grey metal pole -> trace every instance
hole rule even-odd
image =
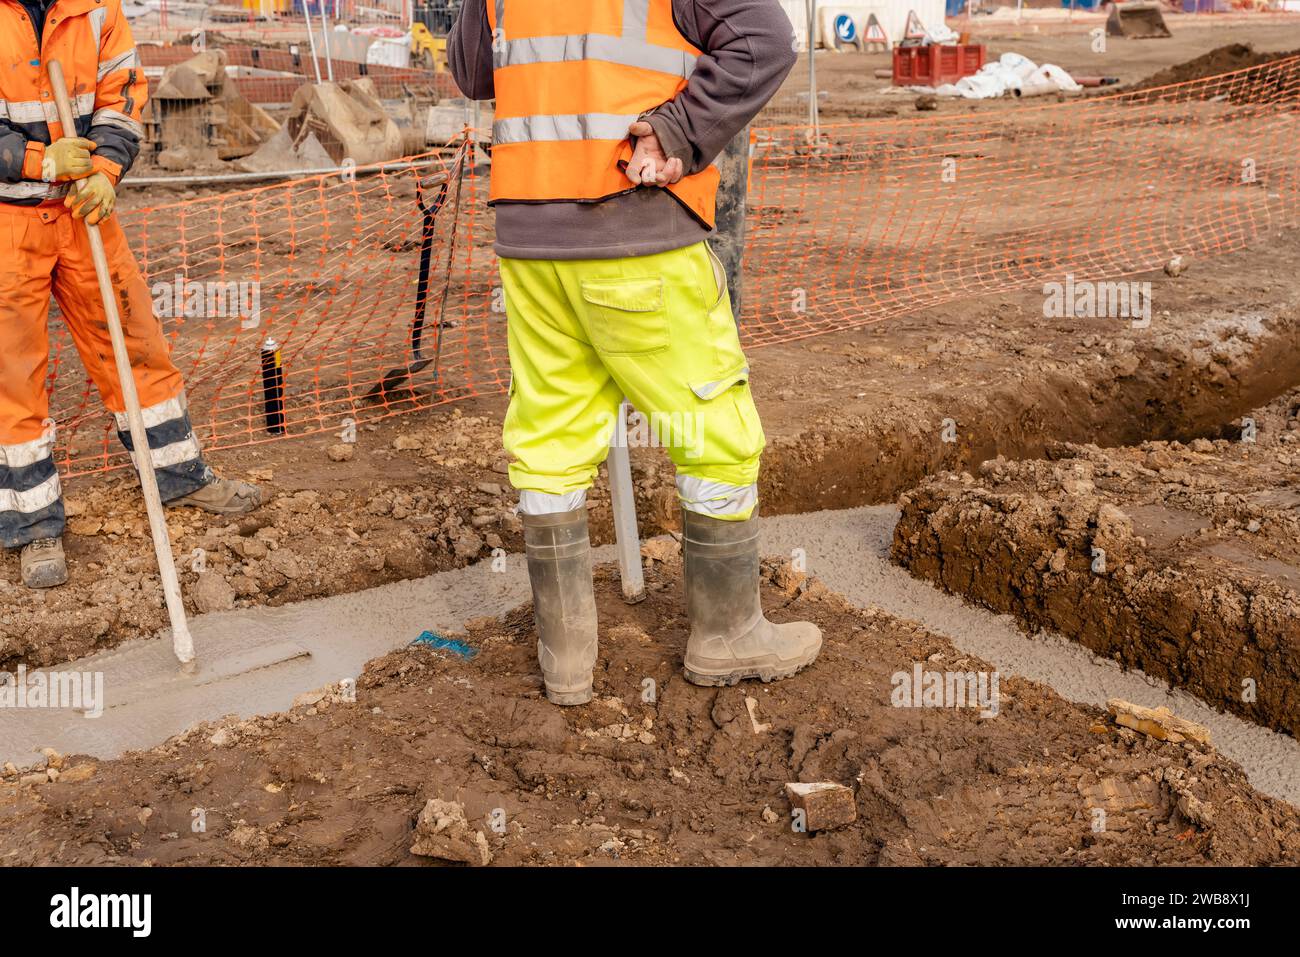
[[[815,64],[817,0],[807,0],[807,48],[809,75],[809,109],[808,122],[811,132],[813,144],[817,142],[819,137],[819,121],[817,87]]]
[[[627,437],[627,417],[631,406],[624,399],[618,410],[618,420],[612,436],[606,464],[610,483],[612,512],[616,539],[616,550],[624,599],[627,603],[635,603],[644,599],[646,595],[640,549],[639,535]]]
[[[331,50],[330,45],[328,20],[325,10],[325,4],[326,0],[322,0],[321,5],[321,19],[323,39],[327,68],[328,81],[334,82],[334,75]]]
[[[303,7],[304,17],[306,22],[310,49],[312,57],[315,76],[318,85],[322,80],[317,53],[317,49],[315,41],[311,18],[309,13],[308,4],[304,2]]]

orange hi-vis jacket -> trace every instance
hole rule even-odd
[[[55,0],[48,9],[39,42],[31,17],[19,0],[0,0],[0,202],[28,206],[64,197],[70,184],[43,182],[41,166],[46,145],[66,135],[81,135],[99,144],[92,154],[93,168],[116,182],[136,158],[143,135],[142,113],[147,97],[147,83],[119,0]],[[57,59],[63,69],[76,121],[76,132],[62,130],[44,63]]]
[[[486,0],[492,33],[496,108],[493,135],[490,201],[552,202],[600,200],[636,189],[623,172],[633,153],[628,126],[683,91],[701,52],[685,39],[673,21],[672,0]],[[702,222],[713,228],[719,172],[713,164],[666,188]]]

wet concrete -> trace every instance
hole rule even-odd
[[[271,609],[259,608],[202,616],[191,622],[201,666],[194,677],[180,677],[167,641],[138,640],[63,667],[64,671],[103,672],[106,707],[95,719],[66,709],[0,709],[0,760],[26,766],[36,762],[42,747],[106,758],[157,744],[197,722],[234,714],[245,716],[287,709],[297,694],[357,676],[367,660],[409,643],[426,630],[457,631],[468,618],[499,615],[529,598],[523,556],[511,555],[504,560],[358,592]],[[951,639],[959,649],[989,661],[1004,675],[1018,675],[1047,684],[1067,699],[1101,706],[1111,696],[1153,707],[1167,705],[1179,715],[1210,727],[1217,749],[1243,766],[1258,790],[1300,805],[1300,742],[1213,710],[1198,700],[1092,654],[1062,637],[1023,634],[1009,616],[998,616],[943,593],[888,562],[888,547],[898,512],[888,505],[765,519],[764,553],[783,556],[802,548],[810,572],[857,605],[873,605]],[[596,561],[613,561],[612,546],[596,550]]]

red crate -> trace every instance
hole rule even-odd
[[[960,78],[974,74],[984,65],[986,47],[982,44],[946,45],[895,47],[893,57],[893,84],[900,86],[936,86],[954,82]]]

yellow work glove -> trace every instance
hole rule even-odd
[[[85,218],[89,224],[97,224],[110,216],[115,205],[116,196],[114,187],[108,176],[101,172],[97,172],[83,180],[84,184],[79,190],[74,184],[63,204],[71,209],[75,218]]]
[[[63,137],[45,147],[41,168],[42,181],[53,182],[79,179],[88,175],[92,171],[91,152],[98,146],[92,140],[79,137]]]

